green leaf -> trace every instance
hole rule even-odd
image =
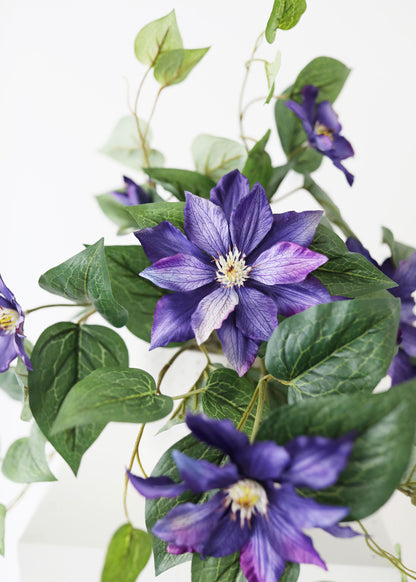
[[[21,383],[20,383],[16,374],[16,367],[12,367],[4,372],[0,373],[0,388],[4,390],[13,400],[22,401],[23,399],[23,389]]]
[[[91,325],[79,325],[68,322],[62,322],[53,325],[45,330],[38,339],[32,354],[32,363],[35,371],[29,373],[29,390],[30,406],[36,421],[41,430],[55,448],[69,464],[73,471],[77,472],[83,454],[99,435],[105,425],[92,425],[74,429],[52,436],[51,429],[64,399],[73,386],[95,369],[118,366],[128,367],[128,351],[122,339],[112,330],[101,326]]]
[[[39,284],[45,290],[81,304],[87,305],[91,303],[100,314],[110,323],[116,327],[124,326],[128,317],[127,311],[114,299],[104,253],[104,239],[100,239],[97,243],[89,246],[83,251],[58,266],[51,269],[40,277]]]
[[[206,386],[206,390],[202,396],[202,401],[204,412],[209,416],[218,419],[223,419],[230,418],[237,426],[249,404],[254,391],[254,385],[243,377],[241,379],[235,371],[227,368],[221,368],[213,371],[210,375]],[[247,420],[244,429],[250,433],[253,426],[255,415],[255,406]]]
[[[277,444],[282,445],[300,435],[337,438],[353,431],[358,433],[347,465],[334,486],[313,494],[318,501],[325,504],[346,506],[351,510],[347,520],[362,519],[375,511],[385,503],[398,485],[409,461],[415,430],[416,381],[412,381],[381,394],[373,395],[358,394],[354,395],[329,396],[324,398],[308,399],[290,406],[284,406],[271,413],[261,425],[257,436],[258,440],[274,440]]]
[[[305,176],[303,188],[309,192],[323,209],[328,220],[340,228],[341,232],[347,237],[352,237],[357,238],[356,236],[344,220],[338,207],[332,200],[327,193],[322,190],[312,179],[310,176]]]
[[[4,459],[2,466],[2,473],[9,479],[15,482],[22,483],[30,483],[56,480],[54,476],[50,471],[45,456],[45,445],[46,439],[35,424],[33,424],[29,438],[22,438],[14,442],[9,448]]]
[[[121,163],[130,168],[137,170],[141,169],[146,163],[143,147],[139,134],[138,125],[139,123],[142,135],[146,136],[145,147],[149,165],[158,167],[163,166],[164,161],[164,157],[159,151],[152,149],[149,144],[151,138],[151,134],[145,122],[141,120],[136,121],[134,115],[130,115],[124,117],[117,123],[105,145],[101,148],[100,152]]]
[[[265,188],[267,197],[269,201],[276,192],[287,175],[289,171],[293,168],[293,163],[289,162],[281,166],[273,168],[270,175],[269,181]]]
[[[242,172],[248,179],[251,187],[253,187],[254,183],[258,182],[265,188],[269,182],[272,174],[272,165],[270,156],[265,150],[265,148],[269,139],[271,131],[269,130],[260,141],[256,143],[249,153]]]
[[[137,59],[144,64],[153,67],[161,55],[166,52],[176,49],[181,49],[183,46],[181,36],[177,24],[175,10],[172,10],[169,14],[148,24],[140,30],[136,37],[134,50]]]
[[[118,201],[109,193],[107,193],[96,196],[96,199],[101,209],[107,217],[119,227],[118,234],[125,234],[133,232],[137,227],[136,223],[126,209],[126,206]]]
[[[318,305],[286,319],[275,329],[268,343],[265,362],[268,370],[275,378],[289,384],[297,398],[311,396],[372,391],[380,379],[384,376],[397,349],[397,332],[400,314],[400,301],[393,297],[385,299],[343,301]]]
[[[192,558],[192,582],[246,582],[246,579],[240,568],[239,559],[239,553],[232,554],[221,558],[208,557],[202,561],[199,554],[195,553]]]
[[[280,582],[297,582],[300,572],[300,568],[299,564],[291,562],[286,562],[286,567],[284,572],[282,576],[279,581]]]
[[[6,507],[2,504],[0,504],[0,555],[4,556],[5,554],[5,525],[6,511]]]
[[[128,211],[136,222],[139,229],[157,226],[161,222],[165,220],[170,222],[175,226],[183,230],[184,220],[183,212],[184,206],[184,202],[159,202],[150,204],[128,207]]]
[[[210,190],[217,184],[207,176],[197,172],[181,169],[153,168],[148,168],[144,170],[151,179],[173,194],[179,201],[185,201],[184,191],[188,191],[198,196],[209,198]]]
[[[52,429],[52,435],[67,429],[92,424],[105,425],[109,422],[124,422],[145,423],[155,421],[166,416],[172,410],[173,402],[170,397],[157,394],[155,382],[152,376],[143,370],[137,369],[107,368],[93,371],[86,377],[73,386],[62,403]]]
[[[315,85],[319,90],[317,102],[328,100],[332,103],[334,103],[342,89],[351,70],[338,60],[324,56],[315,58],[303,68],[296,79],[291,92],[291,98],[297,100],[301,97],[301,91],[304,86],[310,84]]]
[[[163,290],[159,288],[145,278],[140,277],[139,273],[149,266],[150,262],[147,258],[142,247],[137,244],[129,246],[105,246],[106,259],[113,291],[115,299],[128,311],[128,318],[126,326],[134,335],[145,341],[150,342],[155,307],[159,299],[165,294]]]
[[[294,27],[298,22],[305,11],[307,6],[305,0],[275,0],[273,6],[266,28],[265,35],[267,40],[270,44],[274,42],[277,29],[288,30]]]
[[[181,49],[171,50],[160,55],[157,59],[154,70],[155,79],[164,87],[179,83],[185,80],[191,71],[198,63],[208,51],[210,47],[198,49]]]
[[[176,443],[166,451],[160,459],[152,472],[152,476],[167,476],[178,482],[181,480],[179,474],[171,456],[172,450],[178,450],[193,458],[206,460],[212,463],[219,464],[223,458],[223,454],[217,450],[202,443],[196,440],[191,434]],[[189,490],[176,498],[163,498],[146,501],[146,524],[148,531],[151,531],[156,521],[164,516],[173,508],[180,504],[188,501],[195,503],[203,498],[203,494],[192,494]],[[153,535],[153,548],[156,576],[174,566],[180,563],[190,560],[192,555],[188,553],[180,555],[175,555],[169,554],[166,550],[167,544]]]
[[[409,246],[399,242],[395,241],[392,231],[386,227],[382,227],[382,231],[383,235],[382,241],[389,246],[393,262],[396,268],[398,267],[401,260],[405,260],[409,258],[416,250],[415,248]]]
[[[195,138],[191,146],[191,150],[195,165],[197,171],[217,181],[225,174],[235,169],[243,170],[247,157],[247,153],[243,145],[239,143],[229,139],[205,134],[201,134]]]
[[[323,254],[330,259],[340,257],[349,253],[347,246],[339,236],[331,229],[323,225],[321,220],[315,232],[314,238],[310,246],[310,249]]]
[[[130,522],[121,526],[114,534],[109,545],[101,578],[101,582],[135,582],[138,576],[149,560],[152,548],[151,537],[145,532],[141,530],[133,528]]]
[[[281,63],[281,52],[278,50],[274,59],[271,63],[265,61],[265,69],[269,93],[266,99],[266,103],[269,103],[273,96],[275,87],[275,80],[278,73],[280,69]]]

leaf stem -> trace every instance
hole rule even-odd
[[[135,458],[136,458],[143,475],[146,479],[148,476],[143,467],[139,454],[139,446],[142,438],[146,423],[142,424],[138,434],[130,461],[128,469],[130,472],[134,463]],[[123,499],[123,503],[124,511],[127,521],[131,523],[128,512],[127,505],[127,493],[129,480],[127,474],[125,476],[125,483]]]
[[[189,340],[191,341],[185,343],[172,357],[163,367],[160,372],[158,378],[156,389],[156,394],[161,394],[160,387],[164,377],[172,365],[179,356],[184,352],[188,350],[193,346],[194,340]]]
[[[55,304],[48,304],[29,309],[24,312],[25,316],[29,315],[29,314],[37,311],[43,309],[57,307],[76,307],[85,306],[89,304],[69,303],[57,303]]]
[[[6,505],[6,512],[9,512],[20,500],[24,496],[31,484],[32,483],[27,483],[22,489],[18,495],[9,502],[10,503]]]
[[[249,150],[243,126],[244,115],[245,111],[243,106],[245,93],[250,70],[250,66],[254,59],[256,53],[260,45],[264,35],[263,31],[257,38],[251,55],[249,60],[245,64],[245,73],[241,87],[239,99],[239,117],[240,137],[245,146],[247,151]]]
[[[78,325],[80,325],[84,323],[88,320],[90,316],[94,314],[96,311],[95,307],[93,307],[82,316],[77,322]]]
[[[206,388],[196,389],[198,390],[192,390],[192,387],[191,390],[184,394],[171,397],[173,401],[174,400],[180,400],[178,399],[186,400],[191,397],[195,395],[200,394],[206,391]]]

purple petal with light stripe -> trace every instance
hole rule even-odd
[[[289,482],[296,487],[309,487],[313,489],[324,489],[334,484],[337,480],[339,475],[346,465],[353,446],[354,434],[347,434],[338,439],[334,439],[318,436],[314,437],[300,436],[285,444],[285,447],[288,451],[291,457],[291,464],[284,472],[281,478],[281,482]]]
[[[216,526],[212,531],[209,539],[205,542],[201,552],[202,559],[207,556],[222,557],[232,554],[240,550],[250,537],[251,532],[246,522],[241,528],[239,517],[233,518],[229,509],[219,519]]]
[[[285,242],[280,242],[259,255],[251,272],[250,277],[266,285],[287,284],[302,282],[310,272],[316,269],[329,260],[323,255],[310,250],[295,243]]]
[[[244,335],[237,326],[235,313],[232,313],[223,323],[217,333],[222,345],[224,354],[232,368],[236,370],[240,377],[244,375],[249,369],[253,363],[257,355],[259,346],[262,341],[252,339]]]
[[[205,492],[211,489],[225,488],[239,480],[238,470],[234,465],[229,463],[221,467],[204,460],[194,459],[177,450],[173,450],[172,456],[182,478],[187,488],[191,490],[195,493]]]
[[[236,325],[244,335],[254,340],[268,341],[272,332],[278,324],[276,304],[271,298],[254,288],[248,287],[240,287],[237,291],[239,298],[239,302],[235,309]]]
[[[250,190],[249,182],[247,178],[237,170],[234,170],[221,178],[216,186],[211,190],[210,197],[211,201],[223,209],[227,221],[230,221],[231,214],[243,198],[249,194]]]
[[[187,254],[177,254],[172,256],[163,258],[158,261],[141,272],[140,275],[160,287],[174,291],[185,292],[191,291],[215,281],[215,269],[213,265],[207,264],[192,256]]]
[[[203,298],[199,303],[191,318],[191,322],[198,344],[205,342],[213,331],[220,328],[223,322],[234,309],[238,302],[238,296],[235,290],[232,288],[219,287],[211,293]]]
[[[247,477],[258,480],[270,480],[277,481],[284,470],[290,461],[290,456],[284,447],[278,446],[274,441],[266,441],[264,442],[256,442],[236,453],[233,458],[234,462],[241,468],[241,472]]]
[[[9,367],[10,363],[20,354],[18,347],[17,347],[14,334],[4,335],[0,335],[0,373],[6,371]]]
[[[193,415],[188,413],[186,417],[186,423],[188,427],[192,432],[196,438],[203,442],[224,452],[233,460],[235,455],[241,450],[249,446],[249,440],[246,434],[237,430],[230,420],[215,420],[203,415]]]
[[[271,229],[273,222],[273,215],[263,187],[257,183],[254,186],[249,195],[242,200],[231,215],[230,228],[232,242],[238,249],[242,253],[248,255],[263,239]]]
[[[185,191],[186,201],[184,209],[185,224],[184,228],[186,236],[201,249],[210,255],[215,256],[219,254],[226,255],[230,248],[230,240],[228,224],[223,209],[210,201],[194,195]]]
[[[33,371],[33,367],[30,360],[25,351],[24,344],[24,336],[17,334],[16,333],[15,338],[15,343],[18,350],[18,354],[22,359],[24,363],[28,370]]]
[[[148,499],[156,499],[162,497],[173,498],[178,496],[186,490],[186,486],[181,483],[176,483],[171,479],[165,476],[144,478],[136,476],[129,471],[126,472],[130,481],[139,493]]]
[[[174,226],[169,221],[163,221],[156,226],[137,231],[133,234],[139,239],[148,258],[153,263],[163,258],[171,256],[179,253],[192,255],[202,261],[208,262],[212,259],[206,255],[183,234],[180,229]]]
[[[244,575],[248,582],[277,582],[283,573],[286,565],[285,561],[264,533],[260,525],[256,520],[249,540],[243,547],[240,554],[240,566]]]

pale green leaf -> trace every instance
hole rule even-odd
[[[129,523],[120,527],[114,534],[109,545],[101,578],[101,582],[135,582],[138,576],[145,566],[150,558],[152,547],[152,543],[150,535],[143,531],[136,529]]]
[[[176,19],[175,11],[173,9],[170,13],[163,17],[149,23],[138,32],[135,41],[135,54],[138,60],[144,64],[154,66],[160,56],[167,51],[179,49],[183,46]]]
[[[157,81],[164,87],[182,82],[203,57],[210,48],[202,48],[200,49],[179,49],[166,52],[157,59],[154,71],[154,75]]]
[[[235,169],[242,170],[247,158],[247,152],[243,145],[239,143],[229,139],[205,134],[201,134],[195,138],[192,144],[191,149],[196,169],[200,173],[208,176],[217,181],[225,174]]]

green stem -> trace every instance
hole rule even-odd
[[[29,309],[24,312],[25,316],[29,314],[37,311],[43,309],[57,307],[75,307],[86,306],[86,304],[70,303],[57,303],[55,304],[48,304]]]
[[[144,477],[147,478],[148,476],[145,471],[143,467],[140,458],[139,451],[139,447],[146,424],[145,422],[141,427],[137,436],[132,455],[130,461],[128,469],[130,472],[134,463],[135,457],[137,460],[140,468]],[[124,513],[128,522],[131,523],[128,512],[127,505],[127,493],[129,480],[127,474],[125,476],[125,482],[123,500]]]
[[[179,356],[185,351],[191,348],[194,342],[195,341],[191,340],[183,345],[162,368],[159,374],[158,380],[156,388],[156,393],[160,395],[160,386],[162,382],[164,377],[172,365]]]
[[[240,92],[239,101],[239,116],[240,136],[241,140],[242,140],[247,151],[249,151],[248,145],[246,140],[243,126],[244,112],[243,102],[249,74],[250,70],[250,65],[253,60],[258,49],[261,43],[261,41],[264,35],[263,31],[257,38],[250,59],[246,62],[245,66],[246,70],[243,80]]]
[[[96,311],[95,307],[92,307],[88,312],[77,321],[77,324],[80,325],[84,323],[88,320],[91,315],[93,315]]]
[[[292,160],[294,158],[299,154],[305,150],[309,147],[308,142],[304,142],[294,150],[287,156],[288,161]]]
[[[191,397],[198,394],[202,393],[206,391],[206,388],[200,388],[202,389],[192,390],[192,389],[188,392],[184,394],[171,397],[173,401],[174,400],[178,400],[183,399],[181,400],[186,400]]]

